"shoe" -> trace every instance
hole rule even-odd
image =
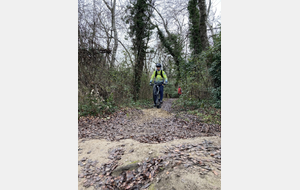
[[[164,103],[162,102],[164,101],[160,101],[160,104]]]
[[[156,107],[156,104],[154,104],[153,107]]]

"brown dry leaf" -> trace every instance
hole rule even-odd
[[[199,122],[194,121],[192,117],[188,116],[189,120],[188,122],[184,122],[181,120],[173,117],[150,121],[143,121],[140,126],[132,122],[143,112],[133,109],[131,110],[123,110],[112,115],[106,115],[105,118],[92,117],[80,117],[78,125],[79,134],[79,139],[87,138],[88,139],[106,139],[109,141],[114,141],[122,139],[127,139],[131,138],[140,142],[155,144],[182,138],[189,138],[203,136],[203,131],[201,134],[202,125],[204,124],[199,125]],[[192,157],[190,151],[195,151],[198,156],[202,153],[214,154],[214,159],[221,154],[219,151],[212,153],[210,147],[202,143],[199,143],[191,145],[182,144],[170,147],[165,152],[166,154],[163,159],[153,159],[147,160],[144,165],[142,163],[139,168],[128,175],[124,173],[117,177],[111,175],[112,171],[117,168],[117,164],[122,165],[122,163],[117,163],[124,153],[130,153],[135,151],[129,148],[129,151],[119,147],[117,147],[110,152],[108,157],[110,157],[109,161],[100,167],[96,167],[96,163],[90,163],[87,158],[81,160],[84,170],[83,172],[85,178],[81,178],[89,186],[91,185],[95,187],[101,183],[115,189],[132,189],[135,185],[137,189],[142,188],[142,185],[148,183],[145,188],[149,186],[151,181],[156,178],[156,175],[162,171],[168,176],[171,172],[163,170],[169,163],[168,159],[174,159],[171,164],[174,169],[178,169],[178,165],[183,164],[188,167],[191,165],[196,165],[205,166],[204,162],[208,162],[208,160],[199,160]],[[204,171],[205,175],[208,171],[212,171],[216,176],[218,173],[210,168],[202,168],[198,171]],[[221,128],[217,128],[209,125],[210,130],[220,132]],[[148,179],[141,176],[136,179],[132,179],[134,177],[141,174],[148,176]],[[205,136],[215,135],[211,132]],[[127,117],[129,113],[131,117]],[[106,119],[108,116],[111,119]],[[94,176],[100,176],[95,178]]]
[[[178,165],[179,165],[183,162],[181,161],[180,161],[175,164]]]

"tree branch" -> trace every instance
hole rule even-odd
[[[209,0],[209,5],[207,11],[207,19],[209,16],[211,4],[211,0]]]
[[[169,36],[170,34],[170,33],[167,28],[166,24],[162,16],[157,10],[155,7],[150,4],[147,4],[154,9],[159,15],[161,18],[163,22],[164,27],[166,31],[168,34]],[[152,23],[151,20],[150,22]]]
[[[105,0],[103,0],[103,1],[106,5],[109,10],[112,11],[112,9]]]

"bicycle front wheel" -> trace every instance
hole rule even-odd
[[[156,85],[154,85],[153,88],[153,99],[156,105],[158,104],[158,92],[159,92]]]

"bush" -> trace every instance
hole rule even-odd
[[[91,92],[91,93],[85,96],[84,95],[84,100],[81,102],[79,102],[78,111],[78,117],[91,115],[98,116],[106,114],[109,114],[115,111],[117,107],[116,108],[114,101],[113,102],[113,98],[112,94],[106,101],[101,97],[100,98],[97,94],[93,94],[93,92]]]
[[[211,90],[213,97],[215,107],[221,108],[221,34],[220,34],[215,38],[214,39],[214,47],[209,50],[212,55],[212,60],[211,66],[209,70],[209,72],[212,78],[213,83],[213,87]]]
[[[164,93],[165,97],[170,98],[177,98],[179,97],[177,87],[175,87],[174,81],[173,79],[170,83],[165,86],[164,87]],[[168,95],[169,97],[166,96]]]

